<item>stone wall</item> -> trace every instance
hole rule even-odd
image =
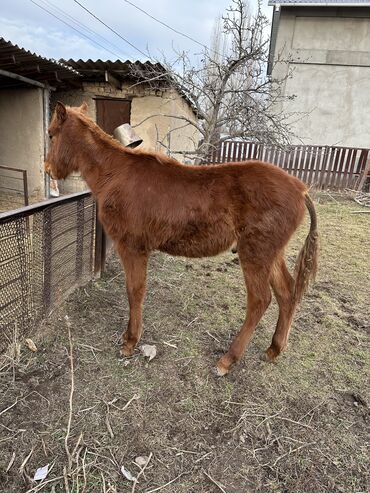
[[[69,91],[57,92],[52,96],[52,107],[59,100],[66,104],[73,106],[80,106],[84,100],[88,105],[88,115],[96,121],[96,98],[110,98],[127,99],[131,101],[131,113],[130,122],[136,133],[144,140],[140,147],[143,150],[163,152],[183,161],[183,152],[190,152],[194,150],[199,139],[197,130],[191,125],[184,126],[186,122],[173,116],[185,117],[191,121],[196,122],[196,116],[185,100],[175,90],[163,91],[155,90],[142,84],[135,85],[123,84],[122,89],[118,89],[106,82],[83,82],[83,88]],[[59,185],[62,193],[69,193],[87,189],[85,184],[78,176],[74,176]]]

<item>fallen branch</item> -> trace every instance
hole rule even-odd
[[[317,442],[309,442],[311,443],[307,443],[288,452],[284,454],[277,458],[273,464],[273,467],[282,459],[285,457],[290,455],[302,449],[303,448],[307,447],[307,446],[315,444]]]
[[[69,345],[70,351],[69,355],[70,363],[71,385],[70,395],[69,400],[69,414],[67,428],[65,437],[64,441],[65,449],[67,455],[68,461],[68,472],[71,473],[72,463],[72,456],[69,449],[68,445],[68,441],[70,434],[73,412],[73,406],[74,384],[74,371],[73,348],[73,343],[71,333],[71,324],[69,320],[68,316],[65,316],[66,324],[68,329]],[[66,472],[64,475],[66,481]]]
[[[59,477],[54,478],[46,481],[41,484],[39,484],[26,491],[26,493],[35,493],[41,491],[44,487],[52,482],[55,482],[60,480],[63,479],[63,476],[59,476]]]
[[[22,463],[19,469],[19,473],[22,474],[24,471],[24,469],[28,461],[33,453],[33,447],[30,452]]]
[[[64,466],[63,470],[63,474],[65,489],[65,493],[70,493],[70,491],[68,479],[67,470],[66,466]]]
[[[207,472],[203,470],[203,473],[208,477],[211,482],[217,486],[222,493],[226,493],[226,491],[221,483],[220,483],[211,477]]]
[[[105,402],[106,406],[106,415],[105,420],[106,426],[110,436],[113,440],[114,437],[114,434],[110,423],[109,416],[109,403]]]
[[[18,403],[18,397],[15,402],[11,405],[0,412],[0,416],[5,413],[12,408]]]
[[[16,456],[16,454],[17,453],[13,452],[12,456],[9,462],[5,472],[7,473],[9,471],[13,464]]]
[[[148,490],[144,493],[153,493],[161,490],[178,480],[181,477],[186,474],[188,474],[187,472],[183,472],[170,481],[165,484],[154,489]]]
[[[142,468],[134,481],[132,488],[131,493],[135,493],[135,489],[137,484],[140,477],[141,476],[148,465],[151,459],[153,454],[151,452],[146,462]]]
[[[131,403],[135,400],[141,399],[140,398],[140,396],[136,394],[134,394],[134,396],[121,408],[118,407],[114,405],[114,401],[115,402],[119,399],[117,398],[116,398],[109,402],[108,404],[113,406],[116,409],[120,411],[125,411]]]

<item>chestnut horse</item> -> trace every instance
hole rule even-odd
[[[123,334],[121,353],[125,356],[131,356],[142,334],[142,311],[145,292],[148,257],[155,250],[186,257],[214,256],[229,249],[235,242],[247,290],[247,311],[245,321],[226,354],[217,363],[217,373],[222,376],[241,358],[257,325],[270,303],[272,289],[279,305],[279,316],[272,342],[266,353],[266,360],[273,361],[286,346],[294,312],[316,271],[318,250],[318,236],[315,210],[304,183],[273,165],[257,161],[208,166],[186,166],[162,154],[126,148],[102,131],[86,114],[86,103],[78,108],[57,103],[49,129],[51,143],[44,169],[54,178],[64,179],[73,172],[79,171],[86,181],[97,201],[100,220],[106,232],[110,236],[121,259],[125,274],[130,313],[127,331]],[[304,217],[306,206],[311,219],[310,230],[298,258],[294,278],[288,272],[284,258],[284,249]]]

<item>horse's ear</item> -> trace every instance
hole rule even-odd
[[[81,113],[86,114],[88,110],[88,105],[86,101],[84,101],[80,107],[80,109],[79,107]]]
[[[65,106],[62,102],[58,101],[56,105],[55,110],[58,122],[61,124],[66,120],[67,116],[67,111]]]

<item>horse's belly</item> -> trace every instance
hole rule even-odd
[[[235,241],[235,234],[232,228],[224,224],[203,225],[201,226],[187,225],[181,233],[176,235],[172,238],[158,246],[158,250],[177,256],[198,257],[214,256],[230,248]]]

